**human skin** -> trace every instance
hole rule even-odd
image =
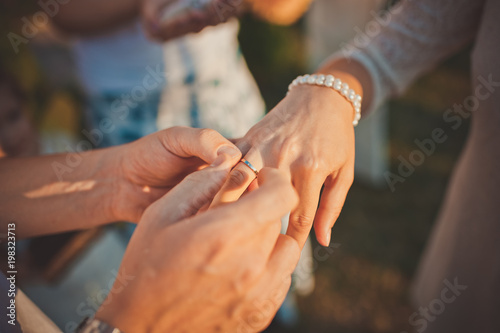
[[[129,281],[124,289],[118,280],[96,315],[97,318],[126,332],[258,332],[268,326],[286,295],[291,281],[291,275],[300,255],[299,244],[291,237],[280,234],[280,218],[297,204],[297,196],[286,175],[275,169],[264,169],[259,176],[259,187],[236,202],[197,214],[198,210],[209,203],[226,178],[232,165],[226,161],[222,165],[210,167],[190,175],[180,184],[146,210],[129,244],[118,274],[126,275]],[[196,200],[192,200],[193,193],[202,193]]]
[[[297,239],[302,246],[305,242],[313,225],[319,243],[327,247],[331,240],[331,230],[341,211],[354,177],[354,133],[353,126],[354,110],[351,104],[336,91],[325,87],[302,85],[296,87],[267,115],[258,123],[240,140],[236,142],[246,159],[258,169],[265,167],[273,167],[285,171],[298,192],[300,200],[298,207],[291,214],[287,234]],[[325,63],[316,73],[331,74],[345,82],[366,100],[371,100],[372,88],[369,74],[362,65],[353,60],[336,60]],[[243,164],[238,164],[232,171],[226,183],[216,197],[212,206],[237,200],[246,190],[255,177],[252,171]]]
[[[52,18],[52,22],[61,30],[67,34],[86,37],[99,35],[105,32],[111,31],[132,21],[141,15],[148,33],[152,38],[163,41],[182,36],[189,33],[199,32],[207,26],[213,26],[224,22],[228,19],[238,15],[246,10],[250,11],[260,18],[275,24],[290,24],[297,20],[307,9],[311,0],[252,0],[244,1],[212,0],[204,10],[192,10],[186,15],[181,15],[175,20],[168,23],[162,22],[160,13],[167,7],[175,3],[184,2],[185,0],[73,0],[58,7],[56,13]]]
[[[174,127],[150,135],[129,144],[101,150],[86,152],[79,155],[63,154],[20,159],[4,158],[0,160],[0,203],[0,221],[6,231],[8,223],[16,222],[16,236],[20,238],[94,227],[116,221],[124,221],[138,222],[147,206],[168,192],[188,174],[215,161],[219,154],[227,154],[234,166],[241,155],[239,150],[214,130]],[[67,162],[80,161],[75,165]],[[63,168],[64,173],[58,172],[59,168]]]
[[[235,146],[214,131],[184,128],[172,128],[154,134],[127,145],[84,154],[81,164],[70,173],[67,181],[54,182],[50,162],[61,161],[61,155],[23,159],[4,159],[0,161],[0,180],[2,187],[0,194],[0,217],[5,224],[15,223],[17,238],[90,227],[115,220],[120,217],[138,218],[140,222],[128,246],[114,286],[96,314],[97,318],[126,332],[258,332],[267,327],[281,304],[290,286],[292,273],[300,256],[300,248],[296,240],[280,233],[280,218],[297,204],[298,198],[286,175],[275,169],[265,169],[260,173],[257,188],[237,202],[206,211],[208,206],[241,156]],[[185,177],[186,173],[201,168]]]

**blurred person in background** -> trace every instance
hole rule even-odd
[[[72,42],[77,71],[86,95],[86,135],[95,147],[106,147],[131,142],[156,131],[157,112],[162,90],[167,85],[161,45],[148,41],[137,18],[139,8],[136,0],[116,1],[90,1],[76,0],[61,6],[58,13],[51,19],[58,29],[75,38]]]
[[[38,134],[25,107],[25,95],[21,87],[14,76],[0,68],[0,157],[10,157],[33,156],[39,154],[39,142]]]

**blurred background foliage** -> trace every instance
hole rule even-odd
[[[299,299],[301,325],[297,332],[323,333],[330,332],[398,332],[409,329],[408,318],[412,312],[408,295],[412,277],[438,211],[450,173],[458,156],[468,131],[467,126],[461,126],[457,131],[450,133],[448,141],[437,146],[436,153],[431,156],[402,184],[398,184],[394,193],[387,189],[377,189],[355,182],[349,194],[343,211],[334,228],[333,241],[339,247],[325,260],[315,262],[316,288],[312,295]],[[1,0],[0,5],[0,27],[3,32],[0,44],[1,66],[16,75],[29,97],[29,109],[41,131],[56,129],[78,134],[81,124],[82,97],[76,83],[71,81],[51,82],[41,70],[38,62],[37,43],[44,43],[43,39],[23,45],[17,55],[6,37],[8,32],[20,32],[20,17],[31,13],[36,9],[27,1]],[[406,157],[415,147],[414,140],[428,137],[434,128],[443,125],[442,116],[444,110],[463,100],[470,90],[469,65],[470,50],[465,50],[448,61],[431,74],[419,79],[402,97],[390,102],[390,157],[392,171],[397,168],[399,155]],[[242,51],[259,85],[268,107],[272,108],[285,95],[289,81],[308,70],[303,23],[299,22],[291,27],[278,27],[258,21],[250,17],[243,17],[240,37]],[[52,42],[54,55],[44,53],[43,57],[59,56],[65,45]],[[321,250],[314,240],[312,249]]]

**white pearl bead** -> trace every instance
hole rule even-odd
[[[354,107],[355,114],[354,115],[353,126],[357,126],[361,117],[361,105],[362,97],[356,94],[354,90],[349,88],[349,85],[336,78],[332,75],[316,74],[318,75],[309,75],[307,74],[303,76],[299,76],[289,85],[287,95],[294,87],[298,85],[307,84],[323,86],[329,87],[334,89],[344,96],[347,100],[351,102]]]

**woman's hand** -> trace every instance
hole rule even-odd
[[[113,205],[115,219],[137,222],[146,208],[176,185],[188,174],[212,163],[222,154],[228,155],[231,163],[236,164],[242,154],[237,147],[217,132],[209,129],[198,129],[182,127],[174,127],[155,133],[129,144],[110,149],[110,161],[111,167],[109,172],[116,173],[117,187]]]
[[[263,330],[270,322],[285,297],[290,285],[292,272],[300,255],[300,249],[296,241],[285,235],[280,235],[280,218],[297,205],[298,198],[285,174],[274,169],[263,169],[259,176],[259,188],[237,202],[226,205],[196,215],[200,208],[209,204],[226,179],[233,164],[230,158],[219,158],[214,165],[189,175],[176,187],[146,210],[130,242],[121,265],[116,282],[96,315],[97,318],[126,332],[257,332]]]
[[[332,227],[339,215],[352,182],[354,173],[354,132],[352,123],[354,115],[354,111],[350,103],[335,91],[319,86],[297,86],[260,122],[253,127],[237,145],[243,153],[245,159],[258,169],[265,167],[275,167],[287,172],[300,197],[299,206],[292,212],[287,233],[303,245],[314,222],[317,239],[323,246],[328,246]],[[225,185],[215,198],[213,206],[223,203],[237,200],[252,182],[255,177],[254,173],[243,163],[239,163],[232,171]],[[319,202],[321,189],[324,184],[321,202]]]

